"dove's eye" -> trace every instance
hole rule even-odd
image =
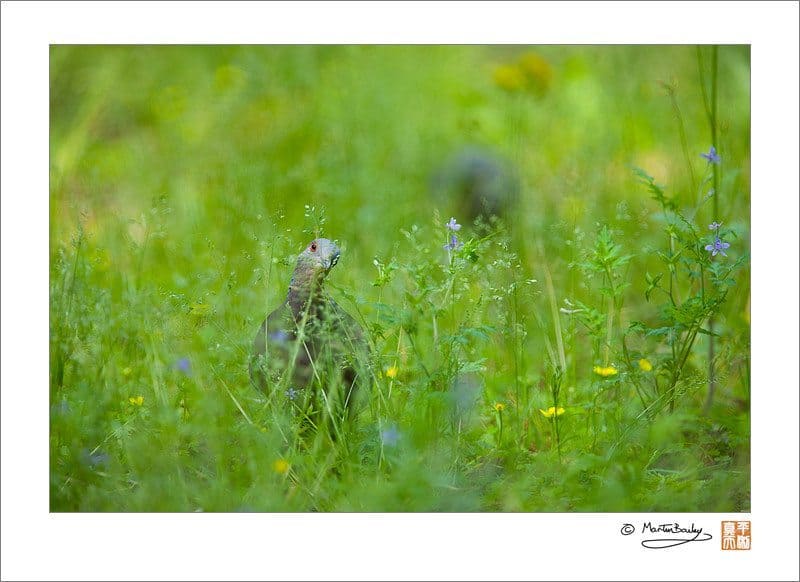
[[[310,249],[312,252],[316,252],[317,248],[317,243],[315,242],[310,245]]]

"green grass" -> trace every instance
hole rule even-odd
[[[710,47],[702,48],[704,73],[700,75],[696,47],[488,47],[484,46],[51,47],[50,232],[50,498],[52,511],[748,511],[750,507],[749,234],[749,48],[718,48],[716,147],[723,161],[716,169],[699,156],[713,144],[700,84],[711,99]],[[283,300],[296,256],[316,234],[339,240],[344,252],[327,281],[328,290],[367,330],[372,348],[372,388],[347,438],[330,442],[323,433],[299,439],[297,421],[281,403],[254,390],[246,373],[250,344],[264,316]],[[521,186],[517,208],[502,221],[471,224],[453,202],[431,195],[431,178],[454,151],[474,143],[503,155],[517,167]],[[716,391],[709,410],[703,411],[708,389],[709,319],[713,319]],[[710,222],[720,221],[728,255],[709,258]],[[449,255],[444,224],[453,215],[461,224],[462,249]],[[533,54],[528,74],[522,72],[520,57]],[[707,193],[716,182],[717,215]],[[550,406],[564,407],[564,414],[544,417]],[[618,371],[604,378],[594,367]]]

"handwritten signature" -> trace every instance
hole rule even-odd
[[[641,535],[662,534],[670,537],[655,537],[642,540],[641,545],[646,548],[653,549],[663,549],[677,546],[693,542],[700,542],[712,539],[712,535],[703,531],[703,529],[698,527],[693,523],[688,527],[682,527],[679,523],[675,522],[659,524],[654,524],[648,521],[643,523],[641,530]],[[620,533],[625,536],[635,534],[637,529],[634,525],[627,523],[621,527]]]

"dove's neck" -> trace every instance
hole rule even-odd
[[[316,316],[316,307],[322,304],[323,298],[322,281],[313,275],[315,274],[296,270],[291,281],[287,297],[287,301],[293,312],[295,319],[299,320],[303,318],[308,310],[309,316]]]

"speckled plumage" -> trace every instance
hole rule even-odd
[[[316,239],[299,255],[285,301],[265,319],[254,340],[250,368],[251,380],[258,389],[272,395],[276,389],[284,391],[277,398],[286,398],[305,408],[318,396],[323,396],[322,402],[327,404],[337,403],[352,405],[357,385],[367,380],[367,344],[361,326],[330,297],[325,292],[323,286],[324,279],[338,260],[340,251],[337,245],[328,239]]]

